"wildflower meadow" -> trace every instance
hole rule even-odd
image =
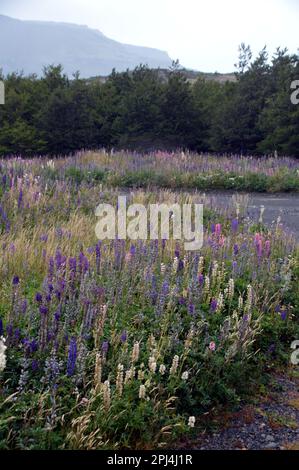
[[[80,152],[72,157],[55,159],[11,157],[0,162],[0,449],[152,449],[173,445],[186,436],[194,436],[202,426],[204,416],[213,408],[233,406],[267,386],[267,371],[289,365],[291,342],[299,338],[298,315],[298,245],[294,236],[283,227],[279,219],[267,227],[263,221],[263,210],[256,220],[248,215],[245,196],[236,192],[225,208],[209,190],[214,188],[265,191],[299,191],[299,161],[286,158],[257,159],[238,156],[208,157],[203,154],[157,152],[143,156],[136,153],[120,152]],[[125,194],[130,202],[147,205],[153,203],[203,203],[204,235],[203,247],[195,252],[185,252],[183,240],[98,240],[95,233],[96,222],[95,209],[99,203],[115,204],[120,194]]]

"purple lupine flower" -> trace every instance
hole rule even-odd
[[[104,341],[102,344],[102,350],[103,354],[107,354],[109,347],[109,343],[108,341]]]
[[[3,322],[1,318],[0,319],[0,337],[4,336],[3,335],[4,330],[3,327]]]
[[[274,353],[276,349],[276,346],[273,342],[269,347],[267,352],[269,353],[267,354],[272,354]]]
[[[39,363],[38,361],[34,359],[33,361],[32,359],[31,368],[34,373],[35,372],[39,369]]]
[[[184,271],[184,261],[180,259],[178,265],[178,272],[182,271],[183,269]]]
[[[21,188],[19,193],[18,200],[18,206],[19,210],[22,205],[23,197],[23,192]]]
[[[204,282],[204,275],[202,274],[201,273],[198,277],[198,281],[200,286],[203,286]]]
[[[24,315],[26,313],[28,305],[27,299],[23,299],[22,303],[21,304],[21,313]]]
[[[211,233],[214,234],[215,232],[216,227],[214,223],[212,223],[211,226]]]
[[[150,296],[152,301],[152,304],[155,305],[157,300],[158,295],[157,292],[157,281],[155,275],[152,275],[151,284]]]
[[[192,317],[195,313],[195,308],[194,304],[190,302],[188,306],[188,312]]]
[[[50,279],[52,279],[52,278],[54,274],[54,261],[53,257],[50,257],[49,261],[48,274]]]
[[[216,299],[212,299],[210,307],[211,312],[215,312],[217,309],[218,303]]]
[[[58,270],[63,267],[65,266],[66,258],[67,257],[63,256],[60,250],[57,250],[55,255],[55,259],[56,269]]]
[[[57,237],[60,238],[63,236],[63,232],[62,228],[58,227],[60,228],[58,228],[55,230],[56,234]]]
[[[76,272],[77,264],[77,260],[74,256],[74,258],[70,258],[69,261],[69,267],[72,272]]]
[[[34,338],[30,343],[30,352],[33,353],[37,351],[38,349],[38,343]]]
[[[17,340],[15,341],[19,341],[21,334],[19,327],[18,329],[17,327],[14,331],[14,338]]]
[[[238,255],[239,252],[239,248],[238,244],[234,244],[234,255]]]
[[[65,290],[66,284],[66,282],[64,278],[60,278],[57,283],[57,290],[61,293]]]
[[[89,268],[89,262],[87,258],[86,257],[83,252],[80,252],[79,259],[79,270],[81,274],[85,274],[88,270]]]
[[[40,303],[41,301],[42,303],[42,294],[38,292],[37,291],[35,298],[36,302]]]
[[[280,315],[282,320],[285,321],[287,318],[287,312],[288,311],[285,310],[281,311]]]
[[[11,323],[9,323],[6,327],[6,332],[8,337],[11,337],[13,333],[13,327]]]
[[[39,307],[40,314],[45,315],[47,315],[48,311],[48,308],[46,306],[42,305]]]
[[[13,279],[12,283],[15,287],[16,286],[18,285],[20,281],[18,276],[14,276]]]
[[[231,228],[233,233],[236,233],[238,231],[239,223],[238,219],[233,219],[231,223]]]
[[[54,317],[56,322],[58,322],[60,320],[61,314],[60,309],[59,309],[55,312]]]
[[[127,332],[124,330],[121,335],[120,337],[120,341],[123,343],[125,343],[127,340]]]
[[[100,243],[101,242],[97,243],[95,253],[96,251],[96,262],[97,272],[98,274],[100,269],[101,255],[101,247]]]
[[[70,377],[74,375],[76,365],[77,353],[77,342],[75,337],[72,337],[70,341],[68,354],[67,371],[67,375]]]
[[[162,285],[162,296],[165,297],[168,295],[169,291],[169,282],[166,280],[165,280]]]
[[[133,257],[136,253],[136,249],[135,245],[132,244],[130,247],[130,253]]]

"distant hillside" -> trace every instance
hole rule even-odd
[[[0,15],[0,66],[5,74],[23,70],[25,74],[35,73],[40,75],[44,66],[51,64],[62,64],[66,73],[70,76],[79,69],[81,77],[86,78],[94,76],[108,76],[114,67],[119,72],[128,69],[133,69],[142,63],[152,68],[168,68],[172,62],[167,53],[156,49],[123,44],[108,38],[99,31],[91,29],[85,26],[63,23],[31,21],[23,21]]]
[[[236,82],[236,76],[234,73],[230,73],[222,74],[217,72],[213,73],[207,73],[190,70],[182,68],[181,71],[185,76],[190,83],[194,83],[199,77],[207,81],[215,81],[220,83],[231,82]],[[170,68],[166,69],[165,68],[161,68],[157,71],[162,81],[166,82],[170,73]],[[108,76],[99,76],[95,77],[90,78],[91,81],[95,80],[104,83],[108,80]]]
[[[184,70],[183,72],[186,74],[187,79],[191,82],[197,81],[196,80],[200,77],[207,81],[216,81],[221,83],[230,82],[235,82],[236,80],[236,75],[233,73],[224,73],[224,74],[216,72],[214,73],[208,73],[193,71]]]

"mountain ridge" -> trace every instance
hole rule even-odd
[[[141,64],[146,64],[152,68],[168,68],[172,62],[167,52],[158,49],[121,43],[106,36],[100,31],[87,26],[70,23],[41,21],[23,20],[16,19],[0,14],[0,66],[5,74],[22,70],[26,74],[36,73],[40,77],[44,66],[55,63],[61,63],[65,72],[69,76],[79,70],[81,78],[88,78],[92,76],[109,75],[113,68],[117,71],[123,71],[127,69],[132,69]]]

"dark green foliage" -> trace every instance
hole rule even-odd
[[[30,156],[36,154],[50,154],[54,155],[70,153],[80,149],[107,148],[123,148],[141,150],[189,148],[196,151],[247,154],[273,154],[276,150],[279,154],[299,156],[299,107],[291,103],[291,82],[299,78],[299,66],[298,55],[290,55],[286,50],[278,49],[270,62],[265,47],[254,60],[250,48],[242,43],[236,74],[236,81],[223,84],[198,78],[194,84],[187,80],[185,73],[176,66],[169,71],[167,78],[161,76],[158,71],[141,66],[130,72],[119,73],[113,72],[105,83],[95,80],[82,80],[77,73],[71,81],[64,74],[61,66],[50,66],[45,68],[43,78],[39,79],[35,76],[25,77],[21,74],[11,74],[5,78],[6,92],[6,105],[0,107],[0,155],[19,154]]]

